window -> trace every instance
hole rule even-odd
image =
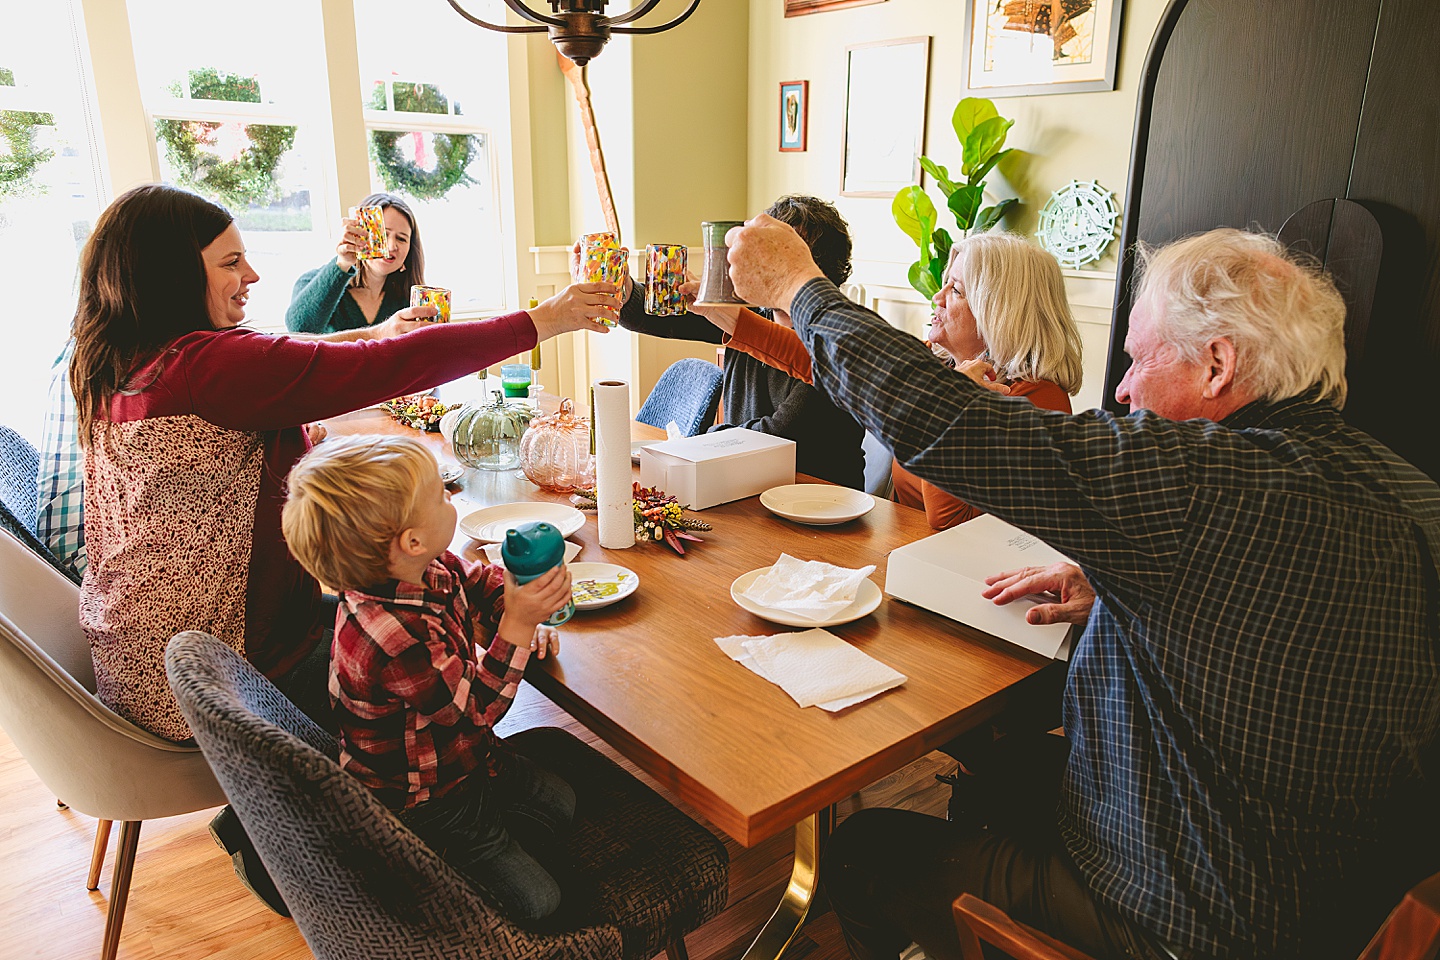
[[[295,278],[321,263],[332,248],[332,212],[322,209],[329,148],[321,139],[327,120],[315,112],[328,106],[319,5],[311,0],[250,0],[241,16],[206,17],[191,0],[128,0],[137,72],[144,104],[153,122],[162,180],[194,191],[229,208],[243,232],[250,260],[262,279],[252,289],[248,315],[256,329],[281,330]]]
[[[0,274],[0,314],[8,319],[9,334],[0,355],[0,378],[7,402],[1,420],[38,445],[51,367],[67,339],[75,307],[78,256],[101,208],[102,187],[87,117],[90,86],[85,63],[76,56],[83,45],[74,38],[78,25],[67,2],[30,4],[0,32],[0,254],[6,267]]]
[[[505,247],[497,181],[496,135],[509,127],[505,37],[465,25],[445,3],[406,7],[406,36],[424,39],[405,43],[396,41],[395,6],[387,0],[355,0],[357,39],[373,188],[403,195],[414,210],[425,251],[427,284],[451,288],[455,313],[494,312],[506,307]],[[468,5],[476,15],[503,22],[504,12],[498,0]]]

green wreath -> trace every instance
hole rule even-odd
[[[240,211],[252,205],[268,205],[280,199],[280,190],[275,181],[275,173],[284,154],[293,146],[297,128],[289,125],[247,124],[243,128],[250,142],[235,159],[222,161],[213,151],[213,134],[224,124],[212,121],[156,119],[155,126],[178,183]],[[237,102],[261,102],[259,87],[254,78],[227,74],[210,67],[189,73],[191,99]],[[171,94],[178,97],[182,95],[179,84],[171,84]]]
[[[381,179],[388,191],[407,194],[418,199],[441,199],[456,185],[478,182],[466,173],[466,168],[477,151],[479,138],[473,134],[452,135],[437,133],[433,135],[433,150],[436,160],[435,170],[428,171],[403,157],[397,145],[403,133],[391,131],[372,131],[370,135],[371,155]]]
[[[39,167],[54,157],[53,149],[35,149],[35,128],[39,126],[54,126],[53,114],[22,111],[0,111],[0,138],[8,147],[8,153],[0,155],[0,199],[30,195],[42,192],[43,188],[33,182],[33,175]]]

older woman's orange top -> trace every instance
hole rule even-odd
[[[812,382],[811,359],[798,335],[791,328],[770,321],[752,311],[742,309],[734,333],[725,344],[726,348],[739,350],[808,383]],[[895,502],[926,511],[927,521],[933,529],[943,530],[972,519],[983,512],[914,475],[894,461],[891,468]],[[1069,397],[1062,388],[1050,381],[1017,381],[1010,384],[1012,397],[1026,397],[1039,408],[1072,413]]]

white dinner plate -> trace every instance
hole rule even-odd
[[[581,562],[568,565],[572,575],[572,596],[577,609],[586,610],[601,608],[617,602],[635,592],[639,584],[639,576],[632,571],[619,565],[599,562]]]
[[[501,548],[502,543],[486,543],[482,548],[483,553],[489,563],[504,565]],[[569,564],[581,552],[581,545],[566,540],[563,563]]]
[[[837,612],[833,617],[823,620],[814,620],[793,613],[764,606],[742,595],[741,591],[748,589],[755,580],[772,568],[767,566],[743,574],[733,582],[730,590],[732,598],[740,607],[761,618],[784,625],[816,628],[840,625],[856,620],[873,612],[878,608],[882,598],[881,590],[873,581],[867,578],[861,581],[856,598],[849,606]]]
[[[828,484],[792,484],[770,488],[760,495],[760,503],[773,513],[783,518],[810,525],[831,525],[847,522],[868,513],[874,506],[874,498],[867,494],[847,487]]]
[[[482,542],[495,543],[503,541],[507,530],[525,522],[542,521],[554,525],[566,539],[584,526],[585,516],[581,511],[569,506],[549,502],[540,501],[536,502],[518,502],[491,506],[470,513],[459,521],[460,530],[471,538]]]

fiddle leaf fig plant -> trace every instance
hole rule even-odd
[[[946,206],[953,216],[960,236],[985,232],[993,228],[1017,200],[1010,197],[989,207],[983,206],[985,179],[1003,157],[1010,153],[1004,146],[1008,131],[1015,121],[1000,117],[992,101],[981,98],[965,98],[960,101],[952,116],[952,125],[962,148],[961,181],[953,179],[948,169],[925,156],[919,158],[921,167],[934,181],[946,199]],[[933,297],[940,289],[953,240],[949,232],[939,225],[937,209],[924,189],[916,184],[899,190],[892,203],[892,214],[898,226],[917,243],[921,257],[909,267],[908,280],[912,287],[927,298]]]

